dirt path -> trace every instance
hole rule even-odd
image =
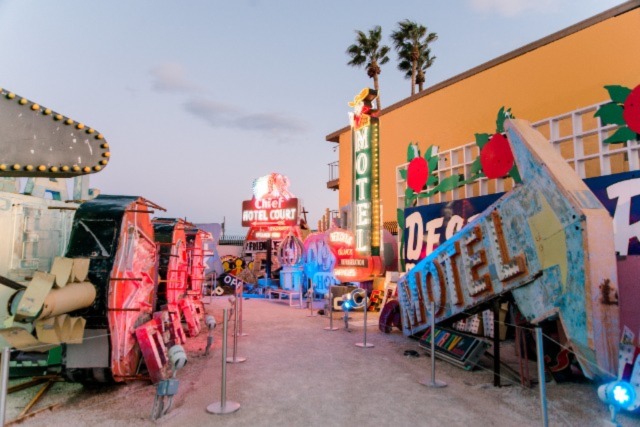
[[[143,383],[89,390],[74,384],[60,384],[55,398],[66,402],[62,407],[36,415],[20,424],[26,426],[101,426],[130,425],[199,426],[203,425],[230,426],[348,426],[372,423],[377,425],[420,426],[540,426],[541,418],[537,389],[525,389],[519,386],[493,388],[491,372],[480,370],[468,372],[439,361],[437,375],[449,386],[440,390],[419,385],[418,380],[429,378],[430,360],[415,342],[404,337],[397,331],[386,336],[372,326],[368,328],[368,341],[376,347],[365,349],[353,345],[363,340],[362,326],[356,326],[357,315],[351,325],[351,332],[346,331],[338,318],[334,324],[342,329],[333,332],[325,331],[328,321],[325,317],[307,317],[310,311],[291,308],[284,302],[244,299],[243,329],[248,335],[238,340],[238,356],[247,357],[247,362],[227,365],[227,399],[241,404],[240,411],[229,415],[214,415],[206,412],[207,405],[220,400],[222,309],[228,306],[227,298],[220,297],[205,307],[218,319],[214,350],[208,358],[203,355],[206,342],[206,331],[189,341],[186,347],[190,362],[178,374],[180,385],[171,412],[156,422],[149,420],[156,387]],[[547,383],[550,425],[601,426],[608,418],[607,409],[597,399],[594,386],[590,384],[563,384]],[[623,415],[617,419],[624,426],[640,425],[640,418]],[[9,396],[8,405],[14,413],[21,403],[16,396]],[[417,349],[422,357],[408,358],[402,354],[408,349]],[[51,404],[45,398],[39,407]],[[233,347],[229,341],[229,357]]]

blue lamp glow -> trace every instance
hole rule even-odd
[[[603,402],[625,409],[629,408],[635,401],[637,397],[635,389],[631,384],[625,381],[615,381],[600,386],[598,389],[598,395]]]
[[[630,395],[628,388],[620,385],[616,385],[613,389],[612,393],[614,401],[615,401],[622,406],[626,406],[628,404],[633,400]],[[633,389],[630,390],[633,391]]]

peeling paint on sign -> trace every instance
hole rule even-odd
[[[576,353],[586,375],[592,378],[598,376],[607,377],[613,374],[617,365],[618,307],[613,299],[602,295],[614,295],[617,281],[612,219],[600,202],[541,135],[522,120],[508,120],[507,125],[509,139],[524,183],[507,193],[450,239],[443,243],[399,280],[398,287],[405,334],[413,334],[427,329],[427,307],[431,300],[436,302],[436,323],[511,291],[522,313],[533,323],[559,315],[572,350]],[[606,292],[600,288],[606,282]]]

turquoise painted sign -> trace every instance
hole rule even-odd
[[[619,333],[613,225],[608,212],[575,173],[539,133],[521,120],[508,120],[507,125],[508,136],[523,182],[490,206],[450,239],[440,245],[398,281],[398,290],[405,334],[411,335],[428,328],[427,306],[434,300],[436,323],[488,301],[506,292],[511,292],[522,313],[532,324],[559,315],[572,349],[576,352],[586,375],[607,377],[615,371]]]

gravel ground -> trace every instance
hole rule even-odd
[[[190,362],[177,374],[181,384],[169,413],[154,422],[150,418],[156,387],[142,381],[124,385],[87,388],[77,384],[55,383],[31,411],[42,411],[19,423],[25,426],[112,426],[125,424],[132,426],[200,426],[204,425],[229,426],[348,426],[369,423],[400,426],[542,426],[538,390],[524,388],[517,384],[497,388],[492,386],[493,375],[489,368],[465,371],[441,361],[437,362],[437,377],[449,385],[440,389],[425,387],[418,381],[430,379],[430,358],[412,341],[397,331],[384,335],[377,330],[375,317],[370,317],[366,340],[375,347],[363,349],[353,345],[364,340],[361,315],[354,315],[347,332],[337,312],[334,324],[339,330],[331,332],[324,330],[329,320],[323,316],[309,317],[310,310],[291,308],[286,302],[251,299],[243,299],[243,331],[248,335],[238,338],[236,357],[247,357],[244,363],[227,364],[227,401],[240,403],[241,408],[233,414],[219,415],[207,413],[206,407],[221,400],[221,370],[222,309],[228,307],[227,297],[219,297],[204,307],[218,320],[213,351],[205,357],[206,330],[185,345]],[[603,426],[609,418],[607,409],[597,398],[595,385],[590,383],[556,383],[547,384],[549,424],[553,426]],[[39,388],[34,388],[9,395],[7,402],[7,421],[15,418]],[[617,421],[624,427],[640,425],[640,415],[620,414]],[[418,350],[420,357],[412,359],[403,355],[406,349]],[[228,357],[233,353],[233,341],[230,333]],[[507,356],[508,348],[501,351]]]

